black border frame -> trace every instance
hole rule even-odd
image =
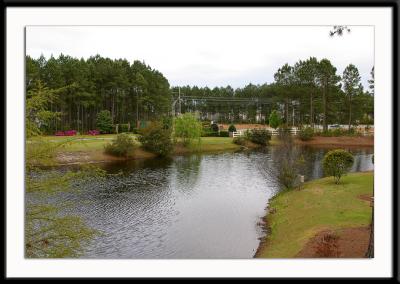
[[[392,226],[393,232],[392,277],[388,278],[286,278],[265,278],[272,280],[292,280],[296,279],[307,280],[375,280],[379,279],[400,282],[400,266],[399,262],[400,248],[398,243],[400,238],[399,219],[400,211],[399,207],[400,203],[400,197],[398,192],[399,186],[399,182],[398,177],[400,174],[398,167],[398,161],[400,157],[398,149],[399,143],[399,116],[398,111],[400,107],[398,96],[399,89],[397,84],[400,80],[398,71],[399,67],[399,59],[398,55],[399,47],[399,24],[398,20],[399,8],[399,0],[332,0],[325,1],[311,0],[251,0],[247,1],[233,0],[196,0],[192,1],[178,0],[107,0],[7,0],[3,0],[3,15],[4,21],[3,30],[4,53],[3,58],[4,74],[6,74],[6,30],[7,26],[6,11],[6,7],[125,7],[229,7],[288,7],[292,8],[305,7],[385,7],[392,8],[392,54],[393,62],[392,69],[393,79],[392,90],[393,88],[392,99],[393,125],[392,129],[393,157],[391,162],[393,179],[392,181],[393,199],[392,203],[393,209],[393,221]],[[4,89],[3,103],[4,141],[4,173],[4,190],[3,194],[4,202],[4,211],[3,224],[4,232],[4,272],[3,276],[4,280],[15,279],[53,279],[51,278],[8,278],[6,274],[6,168],[7,165],[6,160],[7,149],[6,144],[6,118],[7,114],[6,103],[6,76],[2,77]],[[55,278],[58,279],[91,279],[73,277],[71,278]],[[105,279],[130,279],[128,278],[118,278],[108,277]],[[92,277],[92,279],[104,279],[97,277]],[[182,279],[180,278],[169,278],[172,279]],[[151,279],[151,277],[145,279]],[[201,279],[207,279],[207,277]]]

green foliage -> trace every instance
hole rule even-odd
[[[350,128],[354,119],[353,116],[354,116],[353,111],[352,105],[353,105],[355,98],[356,100],[355,96],[360,93],[360,90],[362,90],[362,85],[360,84],[361,80],[361,77],[357,68],[352,64],[349,64],[345,69],[343,73],[343,78],[342,76],[344,92],[347,96],[348,102],[347,100],[348,112],[348,126],[350,130]]]
[[[118,131],[119,133],[130,132],[132,129],[130,124],[118,124]]]
[[[229,132],[236,132],[236,128],[235,125],[231,124],[228,129]]]
[[[103,110],[97,114],[96,123],[96,125],[99,131],[104,134],[107,133],[111,133],[113,130],[113,126],[112,119],[110,111],[106,110]]]
[[[211,125],[211,130],[214,132],[218,132],[219,131],[219,127],[218,124],[214,123],[212,124]]]
[[[38,202],[32,203],[31,199],[27,198],[25,212],[25,256],[29,258],[49,258],[78,257],[81,253],[85,244],[96,234],[96,231],[87,227],[79,217],[68,215],[61,211],[63,204],[51,205]],[[52,165],[54,156],[58,149],[67,143],[52,143],[44,141],[39,137],[37,137],[26,144],[26,174],[25,178],[26,194],[37,196],[49,196],[61,192],[70,190],[74,185],[79,188],[79,183],[97,180],[105,176],[105,172],[97,167],[87,166],[76,172],[69,171],[65,172],[52,171],[38,176],[42,171],[37,165]]]
[[[288,161],[287,160],[283,160],[281,165],[279,169],[278,178],[279,183],[286,189],[292,189],[294,186],[295,181],[297,176],[297,172],[295,167]]]
[[[227,100],[221,102],[204,100],[200,104],[198,100],[186,101],[182,106],[183,113],[196,110],[203,119],[211,113],[218,114],[218,122],[255,123],[258,111],[267,113],[272,109],[280,110],[280,115],[285,123],[291,122],[292,106],[296,101],[295,123],[303,122],[307,119],[310,125],[322,117],[326,131],[326,124],[337,123],[344,124],[349,122],[349,108],[352,104],[351,122],[373,123],[373,77],[370,81],[369,93],[356,86],[350,105],[347,91],[339,85],[340,77],[336,75],[337,70],[328,59],[318,60],[314,57],[298,61],[292,66],[285,64],[274,74],[275,82],[258,85],[249,84],[241,88],[234,89],[230,86],[210,88],[209,87],[183,86],[170,88],[167,79],[158,71],[139,61],[131,63],[124,59],[113,60],[96,55],[84,60],[61,54],[58,58],[51,57],[47,59],[43,57],[36,59],[26,56],[26,83],[27,93],[33,90],[40,78],[47,87],[53,90],[65,88],[57,94],[52,102],[44,107],[45,111],[62,113],[62,119],[53,118],[40,125],[40,131],[51,133],[61,130],[75,129],[82,133],[94,128],[97,112],[106,106],[112,113],[112,122],[118,124],[132,122],[132,126],[137,126],[136,121],[157,120],[171,112],[171,94],[180,90],[184,95],[202,98],[213,97],[247,99],[254,102],[245,106],[236,102]],[[257,104],[256,100],[270,100],[271,104]],[[37,121],[27,120],[28,124]]]
[[[38,80],[34,86],[29,90],[27,91],[25,111],[25,119],[26,137],[29,138],[42,134],[42,130],[48,128],[51,121],[59,118],[60,113],[48,110],[49,105],[54,102],[57,93],[63,89],[51,90],[44,86],[42,82]]]
[[[116,156],[124,156],[126,157],[132,154],[135,147],[135,144],[133,139],[131,135],[124,133],[120,134],[118,134],[114,140],[110,143],[108,143],[104,146],[104,150],[106,154],[108,154]]]
[[[202,132],[202,124],[198,121],[196,117],[190,113],[186,113],[176,118],[175,117],[174,125],[175,137],[181,138],[182,140],[183,145],[187,146],[192,143],[192,141],[196,140],[200,141],[200,139]]]
[[[209,127],[208,129],[203,129],[202,132],[201,136],[204,137],[219,137],[219,133],[217,132],[212,131]]]
[[[85,226],[84,222],[80,217],[60,214],[59,209],[54,206],[48,205],[28,205],[26,209],[25,230],[25,254],[27,258],[55,258],[76,257],[81,256],[83,245],[88,243],[96,233],[96,231]]]
[[[308,141],[312,139],[314,134],[314,130],[310,127],[305,127],[307,128],[302,128],[298,134],[299,138],[303,141]]]
[[[327,131],[318,132],[317,135],[325,137],[331,137],[350,136],[360,136],[361,134],[362,133],[358,133],[355,128],[354,129],[353,127],[348,130],[343,129],[339,128],[326,130]]]
[[[47,105],[46,110],[56,110],[63,113],[63,119],[52,122],[49,126],[50,133],[67,128],[68,123],[70,129],[75,129],[79,132],[86,132],[94,128],[97,113],[105,107],[111,111],[114,124],[132,122],[136,123],[137,117],[140,121],[145,118],[150,120],[158,119],[170,111],[171,94],[168,81],[159,71],[152,68],[143,62],[136,60],[132,63],[125,59],[109,59],[96,54],[86,59],[76,58],[62,54],[56,58],[52,57],[48,58],[41,57],[36,60],[26,55],[26,85],[27,91],[33,89],[39,77],[50,89],[63,88],[73,83],[74,87],[59,93],[52,105]]]
[[[354,162],[354,158],[352,154],[346,151],[341,149],[336,149],[338,150],[333,150],[328,152],[324,157],[323,162],[323,168],[325,173],[330,176],[333,176],[336,184],[338,184],[340,180],[341,176],[348,172]]]
[[[262,145],[264,146],[268,144],[268,143],[271,139],[271,132],[265,129],[253,129],[246,132],[246,138],[252,142],[256,144]]]
[[[173,125],[173,118],[170,116],[163,116],[161,120],[162,124],[164,129],[171,129],[172,131]]]
[[[138,139],[141,143],[144,149],[145,149],[160,156],[168,156],[172,152],[173,148],[173,142],[171,138],[171,129],[166,129],[162,123],[158,122],[151,122],[147,127],[140,130],[140,135]]]
[[[220,131],[219,136],[220,137],[229,137],[229,132],[227,131]]]
[[[276,110],[272,111],[269,117],[269,125],[273,128],[275,129],[280,126],[282,122],[281,119],[278,114]]]

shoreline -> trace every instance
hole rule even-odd
[[[332,177],[327,177],[306,182],[302,188],[288,191],[282,191],[267,201],[266,213],[260,222],[264,235],[260,240],[259,244],[253,258],[307,258],[328,257],[347,258],[345,257],[361,258],[365,256],[369,239],[370,229],[368,221],[371,213],[372,184],[367,183],[364,187],[360,187],[360,182],[365,183],[365,179],[373,179],[373,171],[348,173],[343,179],[340,184],[335,187],[331,181]],[[332,203],[337,207],[339,203],[335,204],[336,200],[331,198],[331,194],[342,195],[349,202],[355,204],[354,211],[363,217],[352,216],[351,204],[341,205],[330,215],[323,216],[331,222],[323,220],[312,225],[308,224],[307,219],[318,219],[322,207],[328,208]],[[316,246],[325,241],[325,236],[335,236],[336,240],[337,252],[336,256],[319,256]],[[292,246],[289,250],[282,252],[282,243]],[[299,206],[293,213],[290,207]],[[318,201],[306,199],[316,196]],[[349,219],[343,219],[342,214],[347,214]],[[304,222],[304,226],[298,225]],[[354,194],[349,190],[356,191]]]
[[[111,139],[108,135],[105,140],[104,136],[94,139],[95,145],[89,143],[83,147],[75,145],[68,149],[68,147],[58,152],[55,158],[56,165],[62,166],[67,165],[91,164],[134,160],[153,159],[158,156],[139,147],[134,150],[134,154],[129,157],[117,157],[105,154],[103,150],[103,143],[107,142]],[[231,138],[216,138],[202,137],[202,143],[188,148],[179,144],[175,146],[174,152],[170,156],[176,156],[207,153],[220,153],[240,151],[244,151],[264,147],[247,141],[246,146],[241,146],[233,143]],[[374,146],[374,141],[373,137],[361,136],[350,137],[346,136],[338,137],[315,137],[309,141],[305,141],[295,138],[294,145],[307,146],[321,148],[341,148],[364,147],[369,148]],[[279,141],[277,137],[273,137],[267,146],[279,146]]]

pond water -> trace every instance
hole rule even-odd
[[[69,202],[73,205],[67,211],[82,217],[88,225],[101,232],[85,250],[83,258],[252,258],[264,233],[259,223],[266,212],[267,202],[279,189],[276,179],[276,163],[279,159],[279,153],[273,147],[260,151],[181,156],[166,160],[131,161],[100,165],[109,173],[123,173],[109,177],[105,180],[87,184],[78,191],[58,195],[53,202]],[[304,174],[307,179],[315,179],[323,176],[321,165],[322,158],[327,149],[300,147],[306,165]],[[349,149],[355,156],[355,161],[352,171],[360,171],[373,170],[371,159],[373,148]]]

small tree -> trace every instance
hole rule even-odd
[[[268,144],[268,143],[271,139],[271,132],[267,130],[263,129],[253,129],[251,130],[246,132],[246,135],[248,139],[252,142],[256,144],[262,145],[264,146]]]
[[[112,120],[110,111],[106,110],[103,110],[97,114],[96,123],[97,128],[98,128],[101,133],[111,133],[113,128]]]
[[[140,130],[140,135],[138,139],[141,143],[144,149],[145,149],[160,156],[168,156],[172,152],[173,148],[173,143],[171,137],[171,129],[166,127],[163,123],[159,122],[152,122],[145,128]]]
[[[219,127],[218,124],[214,123],[212,124],[211,125],[211,130],[214,132],[218,132],[219,131]]]
[[[338,184],[341,176],[348,172],[354,162],[354,158],[352,154],[344,150],[338,149],[330,151],[324,156],[323,161],[323,168],[325,173],[330,176],[333,176],[336,184]]]
[[[281,119],[278,114],[276,110],[272,111],[269,117],[269,124],[272,128],[276,129],[281,123]]]
[[[116,138],[110,143],[106,144],[104,148],[105,152],[105,153],[116,156],[123,156],[127,157],[134,150],[135,144],[132,137],[128,134],[124,133],[120,134],[118,134]]]
[[[228,129],[229,132],[236,132],[236,128],[235,125],[231,124]]]
[[[302,129],[301,129],[298,135],[299,135],[299,138],[303,141],[308,141],[312,139],[314,134],[313,128],[309,127],[307,127]]]
[[[188,146],[192,141],[197,139],[199,142],[202,132],[202,124],[197,120],[195,116],[189,113],[185,113],[175,119],[174,124],[175,137],[181,138],[183,143],[183,145]]]

